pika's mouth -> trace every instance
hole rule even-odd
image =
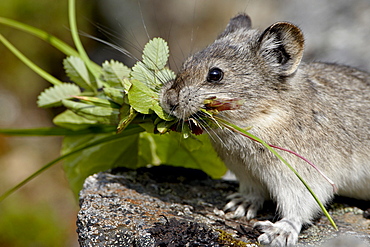
[[[222,111],[229,110],[233,110],[240,109],[244,102],[244,100],[237,98],[226,99],[214,97],[209,97],[211,98],[207,98],[204,102],[205,110],[212,115],[217,114]]]
[[[197,135],[202,134],[204,129],[210,128],[212,126],[219,127],[219,125],[214,123],[217,121],[212,117],[222,111],[231,110],[235,110],[240,109],[244,102],[244,100],[237,98],[226,99],[214,97],[211,97],[204,100],[204,107],[194,114],[191,115],[186,121],[192,133]]]

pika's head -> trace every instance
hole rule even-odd
[[[178,118],[185,120],[197,113],[201,109],[206,107],[204,102],[208,99],[215,98],[228,100],[237,98],[246,101],[241,109],[228,111],[228,115],[240,116],[240,112],[248,111],[252,113],[263,109],[262,104],[269,104],[269,100],[287,87],[286,82],[288,77],[292,77],[297,70],[302,58],[304,43],[303,35],[300,29],[291,23],[283,22],[275,23],[262,32],[251,28],[251,20],[247,15],[241,14],[231,19],[226,28],[217,38],[214,42],[203,50],[189,57],[184,63],[175,80],[169,82],[164,85],[161,92],[160,102],[165,111]]]

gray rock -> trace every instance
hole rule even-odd
[[[265,209],[259,213],[258,219],[249,221],[244,219],[236,220],[231,219],[220,210],[224,205],[226,196],[237,190],[237,182],[212,180],[199,171],[189,169],[170,167],[156,167],[151,169],[127,170],[123,172],[98,173],[87,178],[80,194],[80,209],[77,222],[79,241],[81,247],[110,246],[134,246],[138,247],[161,246],[227,246],[238,243],[242,246],[256,246],[256,240],[259,234],[252,226],[256,220],[277,220],[274,215],[275,209],[273,204],[267,204]],[[370,220],[363,217],[363,211],[357,207],[346,205],[351,202],[348,198],[343,200],[339,203],[335,203],[330,212],[339,227],[339,232],[333,229],[325,217],[319,219],[301,233],[298,246],[348,246],[349,240],[352,247],[370,246]],[[367,206],[365,202],[352,202],[362,207]]]

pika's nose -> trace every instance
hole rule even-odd
[[[178,106],[178,94],[175,89],[169,89],[165,94],[164,101],[162,102],[162,106],[167,112],[171,114]]]
[[[178,106],[178,96],[177,92],[173,89],[170,89],[168,93],[169,93],[168,102],[168,104],[170,108],[172,111],[176,109]]]

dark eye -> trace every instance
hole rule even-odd
[[[210,82],[220,82],[223,78],[223,76],[224,74],[222,70],[216,67],[215,68],[211,68],[208,73],[207,77],[207,81]]]

